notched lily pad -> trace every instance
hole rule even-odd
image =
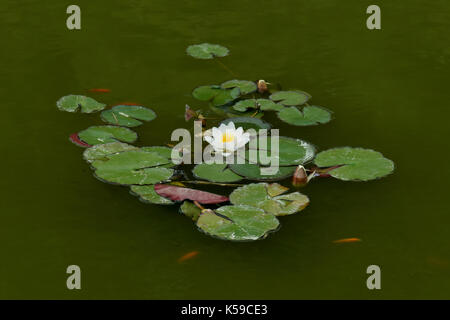
[[[101,118],[106,122],[114,125],[130,127],[135,127],[140,125],[144,122],[141,121],[150,121],[156,118],[155,112],[150,109],[140,106],[136,106],[118,105],[109,110],[103,111],[101,114]]]
[[[305,106],[301,112],[298,108],[294,107],[285,108],[279,111],[278,114],[279,119],[289,124],[299,126],[305,126],[321,124],[329,122],[331,119],[331,113],[323,108],[315,106]]]
[[[288,106],[292,106],[301,105],[307,102],[311,97],[308,93],[300,91],[280,91],[273,93],[270,97],[270,99],[274,101],[282,104]]]
[[[223,183],[234,182],[242,180],[242,177],[236,174],[227,167],[227,164],[209,164],[203,163],[195,166],[193,170],[193,174],[197,179],[201,179],[209,181]]]
[[[228,55],[229,51],[226,47],[220,45],[207,43],[203,43],[201,44],[191,45],[187,47],[186,51],[188,55],[198,59],[212,59],[215,57],[223,57]]]
[[[235,205],[231,206],[223,206],[216,210],[203,210],[196,223],[198,228],[205,233],[214,237],[225,240],[238,241],[251,241],[266,238],[269,232],[276,231],[279,227],[279,221],[274,215],[266,213],[261,209],[245,205]]]
[[[131,143],[135,142],[137,138],[137,134],[133,131],[127,128],[114,126],[92,126],[78,133],[79,138],[86,143],[93,145],[103,144],[115,142],[120,141],[124,142]]]
[[[214,106],[221,106],[231,102],[238,98],[240,94],[240,89],[236,87],[231,89],[224,89],[219,86],[215,85],[200,86],[194,89],[192,93],[193,97],[199,100],[204,101],[212,101]]]
[[[173,202],[172,201],[157,194],[154,189],[154,185],[138,186],[134,185],[132,186],[131,186],[130,190],[133,195],[139,196],[140,200],[147,203],[160,204],[173,204]]]
[[[257,90],[257,86],[254,82],[246,80],[239,80],[233,79],[235,80],[230,80],[225,82],[221,84],[221,87],[225,89],[234,88],[238,88],[240,89],[240,93],[241,95],[245,95],[256,91]]]
[[[110,143],[104,144],[99,144],[85,150],[83,154],[83,158],[90,163],[96,160],[101,160],[105,161],[108,160],[108,156],[114,154],[126,151],[139,149],[138,147],[124,143],[120,142],[114,142]]]
[[[321,151],[316,157],[314,161],[315,164],[320,167],[336,167],[327,173],[338,179],[347,181],[354,180],[367,181],[385,176],[393,172],[394,168],[394,162],[386,158],[380,153],[370,149],[344,147]]]
[[[238,110],[236,111],[244,112],[248,110],[249,109],[258,109],[262,111],[277,111],[281,110],[285,108],[283,105],[276,103],[271,100],[267,99],[246,99],[239,101],[233,105],[233,109]]]
[[[304,209],[309,203],[308,197],[298,192],[287,194],[282,194],[289,189],[275,183],[272,184],[262,183],[251,184],[235,189],[230,195],[230,202],[236,205],[248,205],[262,209],[266,212],[278,216],[282,216],[296,213]]]
[[[83,113],[91,113],[96,112],[102,110],[106,107],[106,104],[101,103],[92,98],[81,95],[68,95],[59,99],[56,104],[59,110],[70,112],[75,112],[79,110]]]
[[[106,161],[102,160],[93,161],[91,164],[95,171],[95,176],[104,181],[111,183],[123,185],[146,185],[159,183],[159,182],[168,180],[173,175],[173,171],[174,170],[160,166],[168,163],[167,159],[154,152],[147,152],[140,150],[132,150],[124,152],[108,155]]]

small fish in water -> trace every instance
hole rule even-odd
[[[94,89],[90,89],[87,91],[94,92],[104,93],[108,93],[112,90],[109,89],[101,88],[92,88]]]
[[[180,263],[193,258],[197,256],[200,253],[197,251],[194,251],[187,253],[179,258],[178,261],[178,263]]]
[[[361,242],[362,240],[358,238],[343,238],[345,239],[334,240],[333,243],[348,243],[357,242]]]

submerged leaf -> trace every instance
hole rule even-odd
[[[334,177],[343,180],[356,180],[367,181],[385,176],[393,172],[394,168],[394,163],[390,160],[386,158],[380,153],[370,149],[344,147],[321,151],[316,157],[314,161],[315,164],[320,167],[328,167],[339,166],[327,172]]]
[[[202,44],[192,45],[189,46],[186,51],[188,55],[198,59],[212,59],[215,57],[223,57],[227,55],[228,55],[229,51],[226,47],[219,45],[215,44],[203,43]]]
[[[231,206],[223,206],[216,210],[217,214],[211,210],[204,210],[197,221],[197,225],[201,230],[207,234],[224,240],[241,241],[257,240],[265,238],[269,232],[276,231],[279,226],[279,221],[274,215],[265,213],[262,209],[244,205],[235,205]]]
[[[331,119],[331,113],[325,109],[315,106],[305,106],[302,111],[295,107],[284,108],[278,112],[279,119],[289,124],[299,126],[303,126],[316,125],[322,123],[328,123]]]
[[[137,134],[133,131],[127,128],[114,126],[92,126],[78,133],[79,138],[83,141],[91,145],[103,144],[120,141],[131,143],[137,140]]]
[[[155,190],[158,194],[162,196],[170,199],[174,201],[180,201],[188,199],[188,200],[197,201],[203,204],[214,204],[228,201],[228,197],[223,196],[208,192],[198,190],[189,188],[180,187],[172,185],[163,184],[155,185]]]
[[[101,114],[101,118],[106,122],[115,125],[130,127],[135,127],[141,125],[143,121],[150,121],[156,118],[155,112],[150,109],[140,106],[134,106],[118,105],[109,110],[103,111]]]
[[[311,96],[305,92],[299,91],[279,91],[277,92],[272,94],[270,97],[271,100],[278,102],[284,105],[289,106],[301,105],[305,103],[309,100]]]
[[[139,196],[142,201],[145,202],[156,204],[173,204],[173,202],[172,201],[157,194],[154,189],[154,185],[150,185],[142,186],[133,185],[130,190],[132,194]]]
[[[295,170],[295,167],[290,167],[286,166],[277,168],[275,173],[272,173],[264,176],[261,172],[261,166],[254,164],[230,164],[229,167],[233,172],[246,178],[250,180],[267,181],[278,181],[288,177],[292,175]]]
[[[242,177],[236,174],[229,169],[226,164],[209,164],[204,163],[194,166],[193,173],[196,178],[214,182],[224,183],[231,182],[235,182],[243,179]]]
[[[251,117],[236,117],[232,118],[226,119],[220,122],[220,124],[229,124],[227,123],[232,122],[234,123],[236,128],[241,127],[243,127],[244,130],[253,129],[257,131],[260,129],[270,129],[271,125],[267,122],[257,118]]]
[[[56,104],[59,110],[70,112],[75,112],[80,109],[82,113],[91,113],[96,112],[102,110],[106,107],[106,104],[101,103],[92,98],[80,95],[68,95],[59,99]]]

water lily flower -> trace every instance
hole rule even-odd
[[[211,144],[216,152],[220,152],[226,157],[232,154],[237,150],[243,147],[248,143],[250,139],[250,133],[244,133],[243,127],[235,128],[234,122],[230,122],[226,125],[222,123],[219,128],[215,127],[212,128],[212,135],[206,136],[204,138],[207,142]]]

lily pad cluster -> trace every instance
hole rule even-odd
[[[63,111],[89,113],[100,112],[100,118],[106,125],[94,125],[71,135],[69,140],[84,148],[83,157],[92,169],[94,177],[106,183],[122,186],[144,203],[163,205],[179,205],[179,212],[190,219],[201,232],[218,239],[234,241],[253,241],[265,238],[280,227],[280,217],[297,213],[305,209],[310,203],[308,196],[298,191],[298,186],[305,186],[312,180],[329,177],[345,181],[368,181],[383,177],[393,172],[395,164],[378,152],[370,149],[347,147],[340,147],[318,152],[314,145],[298,137],[252,135],[243,152],[234,154],[234,163],[203,163],[192,166],[179,161],[182,155],[168,144],[164,146],[137,146],[138,135],[133,128],[156,119],[156,113],[147,107],[136,105],[117,105],[107,109],[107,105],[82,95],[67,95],[57,101],[57,108]],[[280,120],[288,124],[298,126],[308,126],[326,123],[332,119],[332,112],[324,108],[310,104],[311,96],[302,90],[274,90],[268,82],[232,79],[219,84],[199,86],[192,91],[193,97],[208,104],[208,109],[195,111],[186,105],[185,121],[201,120],[205,131],[215,126],[232,122],[236,128],[241,127],[245,130],[272,129],[274,125],[262,119],[268,112],[275,112]],[[220,45],[205,43],[189,46],[186,51],[188,55],[200,59],[213,59],[227,56],[230,50]],[[276,152],[277,165],[273,167],[268,160]],[[205,191],[212,185],[218,188],[215,192]],[[203,116],[212,111],[216,117]],[[299,178],[304,180],[301,184],[297,183]]]

